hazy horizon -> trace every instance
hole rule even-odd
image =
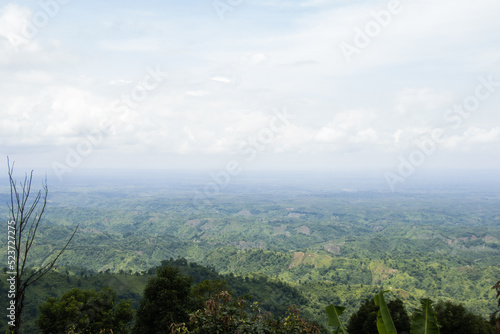
[[[32,170],[34,178],[33,185],[34,189],[39,189],[46,175],[50,191],[65,191],[69,189],[106,189],[118,191],[122,189],[150,189],[151,191],[174,195],[180,191],[190,193],[194,196],[201,193],[205,197],[212,197],[226,193],[239,192],[243,189],[250,189],[254,192],[280,191],[304,191],[314,193],[346,191],[350,192],[365,191],[381,193],[393,192],[400,193],[417,191],[423,193],[436,191],[455,192],[500,192],[500,170],[420,170],[392,189],[384,174],[384,170],[343,170],[318,172],[314,171],[295,171],[257,170],[245,171],[232,175],[223,170],[146,170],[130,169],[126,170],[108,169],[79,169],[60,180],[51,169],[24,169],[16,167],[13,175],[17,181],[22,181],[24,175]],[[7,170],[0,178],[5,186],[1,187],[4,193],[8,192]]]

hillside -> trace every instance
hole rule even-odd
[[[97,286],[104,284],[101,279],[114,273],[113,280],[126,276],[126,285],[118,286],[121,295],[137,300],[144,286],[149,270],[169,258],[181,258],[213,268],[214,273],[249,281],[262,279],[292,287],[299,296],[300,305],[313,320],[324,321],[324,306],[332,303],[347,306],[345,317],[356,310],[365,297],[384,289],[391,289],[393,298],[401,297],[410,313],[423,297],[462,303],[470,310],[487,318],[496,307],[495,294],[490,288],[500,277],[498,262],[500,251],[500,196],[495,192],[449,191],[409,191],[405,193],[391,193],[376,191],[324,191],[293,188],[285,192],[280,188],[265,188],[259,193],[241,187],[210,199],[210,205],[194,207],[189,193],[180,188],[165,190],[159,188],[94,188],[80,186],[69,191],[58,189],[51,193],[49,205],[37,237],[31,265],[40,265],[61,247],[61,243],[76,224],[81,226],[73,241],[58,262],[58,266],[68,272],[57,289],[62,291],[73,286],[90,286],[91,280],[79,280],[80,276],[100,277]],[[278,309],[286,306],[280,303],[281,295],[269,294],[276,301],[271,308]],[[35,299],[39,302],[51,294],[49,290]]]

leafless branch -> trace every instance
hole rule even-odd
[[[15,327],[10,329],[15,333],[18,333],[23,309],[26,289],[41,278],[51,270],[57,261],[67,248],[78,230],[79,225],[76,226],[70,237],[64,246],[51,261],[42,266],[37,270],[31,270],[27,268],[27,264],[30,257],[30,252],[33,246],[41,220],[46,208],[48,193],[47,179],[45,178],[43,185],[43,189],[37,192],[34,198],[30,199],[33,176],[33,171],[25,175],[23,182],[19,184],[15,181],[14,175],[14,163],[11,164],[7,156],[9,182],[10,184],[10,198],[9,209],[15,228],[14,247],[17,253],[16,262],[16,293],[15,298],[16,316],[18,323]]]

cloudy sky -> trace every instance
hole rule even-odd
[[[111,1],[26,0],[0,2],[0,144],[2,155],[8,155],[20,166],[54,169],[67,173],[83,168],[224,169],[231,160],[248,169],[322,170],[376,168],[396,171],[403,160],[422,168],[467,168],[500,169],[500,25],[498,0],[401,0],[385,1],[267,0],[175,1],[171,0]]]

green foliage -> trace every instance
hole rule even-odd
[[[224,291],[228,291],[228,286],[226,281],[218,280],[210,281],[212,280],[205,280],[200,283],[192,287],[191,292],[191,296],[195,305],[195,309],[202,309],[205,303],[205,301],[210,299],[216,295]]]
[[[193,309],[193,303],[190,296],[191,287],[193,279],[191,277],[180,274],[178,268],[167,266],[162,266],[157,269],[157,277],[150,279],[144,291],[144,295],[139,304],[136,315],[136,323],[134,329],[134,333],[143,334],[168,333],[167,328],[169,324],[177,322],[186,322],[189,318],[188,314]]]
[[[273,306],[267,302],[271,300],[278,300],[277,306],[280,310],[295,301],[300,305],[302,310],[307,309],[314,311],[308,303],[312,296],[333,290],[333,296],[349,292],[344,286],[324,283],[307,284],[300,286],[302,291],[312,291],[311,296],[307,293],[308,300],[304,298],[296,289],[282,282],[269,280],[266,276],[244,277],[239,277],[232,275],[220,275],[211,268],[188,262],[184,259],[162,261],[163,264],[172,264],[177,267],[163,266],[152,269],[151,273],[156,271],[163,277],[169,277],[172,282],[177,274],[191,282],[186,290],[186,314],[205,307],[203,301],[218,295],[220,291],[230,289],[234,291],[238,291],[237,295],[246,295],[264,303],[259,303],[259,308],[267,315]],[[84,287],[89,286],[100,286],[105,282],[113,286],[120,292],[121,296],[128,295],[131,290],[141,291],[158,277],[153,277],[149,274],[139,275],[109,274],[101,274],[97,275],[81,270],[77,270],[83,277],[59,273],[50,273],[47,281],[41,280],[35,287],[34,292],[42,291],[50,295],[57,291],[54,287],[76,284]],[[347,327],[349,333],[378,333],[376,323],[377,315],[379,308],[371,299],[364,302],[356,313],[352,314]],[[395,326],[399,332],[409,331],[409,320],[402,301],[398,298],[387,303],[388,308]],[[474,329],[471,333],[492,333],[487,331],[480,331],[481,326],[492,326],[479,316],[475,316]],[[359,300],[364,295],[373,293],[370,287],[365,286],[363,295],[352,294],[355,289],[351,290],[353,301]],[[314,313],[304,312],[301,319],[315,319]],[[337,308],[337,315],[340,324],[345,314]],[[196,280],[201,282],[192,287],[191,273],[196,276]],[[340,304],[340,298],[327,296],[325,300],[334,300],[336,304]],[[273,315],[275,323],[279,323],[284,319]],[[471,329],[464,323],[457,326]],[[464,321],[471,318],[466,314]],[[28,333],[37,333],[30,329]],[[162,325],[166,328],[166,320]],[[290,311],[285,308],[284,313]],[[392,293],[397,295],[397,290]],[[456,330],[451,328],[452,333]],[[262,305],[267,305],[263,309]]]
[[[328,319],[328,325],[332,327],[335,332],[335,333],[342,334],[340,333],[345,334],[347,333],[345,327],[342,322],[340,318],[345,309],[345,307],[330,305],[325,308],[325,309]]]
[[[369,300],[365,298],[365,301],[360,307],[358,311],[352,314],[349,320],[347,327],[348,332],[353,334],[355,333],[374,334],[378,334],[376,323],[377,321],[377,316],[379,309],[375,304],[373,299]]]
[[[23,332],[32,334],[40,332],[35,322],[40,313],[38,306],[46,302],[49,297],[60,299],[64,293],[77,287],[83,290],[99,290],[105,287],[111,287],[117,292],[118,300],[131,300],[133,308],[136,308],[146,285],[149,275],[142,276],[138,275],[118,274],[97,274],[90,271],[79,268],[58,268],[59,272],[55,271],[50,272],[44,277],[35,283],[27,295],[25,305]],[[6,288],[3,283],[6,282],[7,275],[0,273],[0,291]],[[7,296],[7,291],[4,295]]]
[[[262,309],[271,312],[286,312],[288,305],[296,304],[299,305],[308,305],[308,299],[294,287],[287,283],[280,280],[272,279],[265,275],[258,274],[243,276],[236,276],[232,274],[220,275],[212,268],[203,266],[192,262],[188,263],[185,259],[171,259],[162,261],[162,265],[173,266],[179,269],[179,272],[185,275],[193,277],[195,283],[200,283],[205,280],[214,281],[225,281],[230,291],[237,296],[245,296],[254,301],[258,301]]]
[[[69,226],[80,223],[81,229],[59,263],[69,266],[80,266],[97,271],[144,271],[159,264],[164,258],[180,256],[213,268],[222,275],[253,276],[257,273],[298,285],[298,289],[308,297],[303,309],[319,320],[324,306],[332,300],[320,301],[327,295],[346,307],[344,317],[358,309],[368,291],[392,286],[411,311],[418,307],[421,298],[432,295],[435,300],[444,299],[462,303],[473,312],[486,316],[491,313],[488,293],[492,277],[500,277],[500,271],[494,259],[500,255],[499,209],[497,195],[462,192],[406,193],[390,194],[374,192],[332,192],[321,194],[316,192],[288,194],[278,191],[253,194],[249,192],[225,194],[211,200],[213,206],[192,210],[189,196],[180,188],[170,189],[168,197],[163,190],[145,188],[141,191],[146,197],[137,197],[135,190],[121,187],[119,191],[101,186],[93,189],[75,188],[70,193],[56,192],[46,217],[48,224],[39,234],[32,265],[42,263],[52,251],[56,238],[70,231]],[[316,293],[310,286],[321,283],[336,284],[335,293]],[[269,307],[279,307],[269,299]]]
[[[381,291],[379,294],[375,295],[374,299],[375,305],[379,307],[379,310],[377,314],[377,328],[380,334],[398,334],[394,324],[389,310],[385,301],[384,294],[385,291]]]
[[[411,329],[411,334],[440,334],[440,331],[436,316],[432,306],[432,301],[429,299],[421,299],[421,308],[415,310],[412,320]]]
[[[280,317],[267,312],[263,313],[257,303],[250,305],[251,312],[246,311],[246,304],[245,300],[238,298],[234,299],[228,292],[222,292],[207,301],[204,309],[196,311],[190,318],[189,323],[180,323],[170,325],[171,333],[179,333],[210,334],[214,333],[223,334],[243,333],[252,334],[276,333],[277,334],[319,334],[324,332],[319,325],[307,321],[300,316],[300,312],[297,307],[290,307],[285,315]]]
[[[350,315],[358,310],[366,297],[392,286],[393,296],[402,300],[410,313],[420,306],[420,299],[426,297],[460,303],[471,312],[485,318],[492,313],[491,306],[494,295],[491,291],[492,279],[500,276],[497,260],[500,253],[500,211],[498,191],[486,192],[443,189],[394,193],[371,191],[341,191],[342,187],[329,189],[281,188],[255,186],[241,191],[235,185],[232,191],[210,199],[211,205],[193,209],[191,190],[184,186],[169,184],[167,193],[163,184],[149,187],[123,186],[112,187],[97,183],[87,187],[61,188],[52,193],[50,207],[44,216],[47,223],[37,233],[37,244],[33,246],[32,266],[40,266],[53,254],[57,240],[69,232],[71,226],[80,223],[81,229],[59,263],[69,268],[69,275],[50,273],[52,279],[36,282],[26,301],[26,332],[35,333],[36,328],[29,321],[37,317],[37,305],[51,297],[60,297],[62,293],[76,286],[85,289],[112,285],[121,297],[132,299],[135,307],[149,279],[163,259],[183,257],[187,260],[167,260],[168,264],[179,268],[181,274],[193,277],[193,285],[208,280],[224,280],[235,296],[249,295],[252,299],[260,302],[263,310],[274,312],[286,312],[286,305],[299,304],[304,317],[325,324],[324,305],[342,305],[346,308],[340,318],[346,325]],[[395,316],[391,312],[395,327],[400,331]],[[0,285],[5,291],[6,283],[2,278]],[[115,274],[122,272],[136,275]]]
[[[394,300],[389,301],[387,305],[390,311],[391,317],[395,326],[399,333],[406,332],[410,331],[410,324],[411,320],[404,305],[402,300],[398,298]]]
[[[496,334],[500,333],[500,281],[497,281],[493,287],[491,289],[495,289],[497,293],[495,298],[498,300],[497,305],[497,310],[491,315],[490,320],[490,324],[495,327],[495,334]]]
[[[123,333],[127,333],[128,324],[133,320],[133,310],[129,301],[121,301],[117,302],[117,293],[111,288],[107,287],[102,289],[98,293],[94,290],[83,290],[76,288],[69,291],[62,295],[61,299],[53,298],[49,298],[46,302],[39,306],[40,314],[36,322],[42,333],[47,334],[66,333],[70,331],[77,333],[97,333],[102,330],[106,331],[111,330],[114,334]]]
[[[377,328],[377,318],[380,308],[379,306],[375,305],[375,301],[373,297],[372,299],[365,299],[365,301],[356,312],[352,314],[348,322],[347,329],[349,333],[378,334],[379,332]],[[390,315],[395,327],[399,333],[411,330],[410,329],[410,319],[404,306],[402,301],[398,298],[387,302],[387,308],[389,309]]]
[[[471,312],[466,310],[463,305],[454,303],[447,301],[439,301],[435,306],[436,317],[441,327],[439,332],[442,334],[490,334],[494,332],[494,327],[487,321],[480,316],[476,315]]]
[[[221,275],[210,268],[181,259],[162,260],[162,264],[174,266],[185,276],[192,276],[196,285],[192,286],[191,293],[192,310],[203,308],[205,300],[215,293],[225,290],[233,291],[235,295],[244,296],[250,300],[258,302],[262,310],[280,313],[285,313],[288,305],[302,305],[306,308],[307,300],[297,289],[284,282],[274,280],[262,275],[241,277],[232,275]],[[59,298],[67,291],[76,286],[82,289],[101,288],[109,285],[117,292],[120,299],[130,299],[136,309],[150,278],[154,278],[159,267],[156,267],[142,274],[128,274],[96,273],[82,268],[59,268],[60,272],[52,272],[33,285],[33,289],[28,296],[26,306],[24,331],[31,334],[40,332],[34,322],[39,314],[37,305],[44,303],[50,296]],[[6,274],[0,274],[0,292],[5,291],[1,295],[7,296]],[[311,318],[310,312],[304,312],[304,317]]]
[[[251,325],[244,310],[245,301],[240,299],[233,300],[230,294],[226,292],[223,292],[206,301],[206,306],[204,310],[199,310],[193,314],[190,320],[189,325],[191,333],[234,333],[243,330],[247,330]]]

